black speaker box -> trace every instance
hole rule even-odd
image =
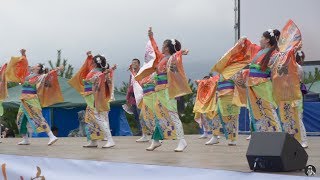
[[[287,133],[281,132],[256,132],[252,134],[248,149],[246,155],[249,165],[251,170],[281,172],[300,170],[304,169],[308,160],[308,155],[305,150],[295,138]]]

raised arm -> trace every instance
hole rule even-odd
[[[58,73],[59,71],[63,71],[65,67],[63,65],[59,67],[57,67],[51,70],[48,74],[54,73]]]
[[[148,31],[149,40],[151,41],[151,44],[155,52],[156,58],[156,62],[159,62],[164,56],[160,51],[154,39],[153,34],[152,27],[150,27]]]

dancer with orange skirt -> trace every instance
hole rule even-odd
[[[8,82],[17,82],[22,83],[22,93],[20,97],[21,103],[18,113],[17,118],[17,124],[19,131],[23,138],[23,140],[17,144],[20,145],[29,145],[30,143],[28,136],[32,131],[38,133],[42,132],[46,132],[49,137],[49,141],[48,144],[49,146],[55,143],[58,139],[52,132],[47,122],[42,114],[42,107],[46,107],[56,103],[63,102],[63,98],[58,81],[58,71],[63,69],[65,67],[62,66],[48,72],[48,69],[42,64],[38,64],[28,69],[28,63],[26,55],[26,50],[22,49],[21,51],[21,57],[13,57],[8,64],[6,72],[6,77]]]
[[[100,55],[93,56],[90,51],[86,53],[88,57],[78,73],[69,81],[70,85],[76,89],[81,89],[77,87],[83,87],[82,91],[80,92],[83,96],[87,104],[85,116],[86,128],[85,128],[87,137],[89,144],[82,146],[86,148],[98,147],[98,140],[103,140],[106,136],[107,142],[102,148],[110,148],[115,146],[110,130],[109,119],[108,115],[110,110],[110,101],[112,100],[113,92],[113,72],[116,68],[115,64],[111,69],[107,62],[105,57]],[[82,78],[82,82],[78,81]]]
[[[182,55],[187,55],[189,50],[181,50],[181,43],[175,39],[168,39],[164,41],[162,48],[162,52],[160,52],[154,39],[152,30],[150,28],[148,33],[152,46],[155,51],[156,57],[152,66],[143,73],[136,76],[136,80],[140,81],[140,80],[156,71],[156,77],[155,75],[156,83],[155,91],[156,97],[155,105],[156,119],[156,123],[152,138],[152,143],[146,150],[151,151],[161,146],[160,140],[167,139],[178,139],[179,141],[177,148],[173,151],[178,152],[182,152],[187,147],[187,143],[184,138],[184,133],[181,121],[178,114],[177,105],[177,101],[175,98],[185,95],[191,92],[182,64]]]

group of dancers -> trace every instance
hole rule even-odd
[[[245,37],[241,38],[218,62],[212,69],[217,75],[205,77],[197,81],[198,89],[194,107],[195,119],[203,130],[204,134],[199,138],[206,138],[212,134],[212,138],[205,145],[219,144],[219,136],[223,135],[229,140],[228,145],[233,146],[237,144],[240,107],[246,107],[249,111],[250,122],[252,132],[287,132],[295,137],[303,147],[307,147],[306,134],[302,119],[302,93],[300,89],[303,72],[301,66],[305,56],[301,49],[301,34],[294,22],[290,21],[281,32],[275,29],[270,29],[261,35],[260,46],[252,43]],[[148,135],[151,135],[151,144],[145,150],[152,151],[161,146],[164,140],[172,139],[179,140],[174,152],[183,152],[187,146],[182,123],[179,117],[177,105],[177,99],[192,92],[189,86],[187,77],[184,71],[182,57],[189,54],[189,50],[182,49],[181,43],[175,39],[168,39],[163,42],[161,52],[159,49],[153,36],[151,27],[148,31],[149,41],[147,45],[144,64],[141,69],[139,59],[133,59],[129,69],[131,74],[127,97],[127,104],[123,108],[128,112],[132,112],[139,121],[142,136],[136,142],[150,142]],[[2,65],[0,72],[0,115],[4,114],[1,104],[7,96],[7,82],[16,82],[22,84],[21,104],[17,117],[17,124],[23,139],[18,145],[29,145],[28,132],[46,132],[49,137],[48,145],[54,144],[58,139],[51,131],[41,111],[41,107],[46,107],[63,101],[62,95],[57,78],[58,74],[64,67],[59,67],[50,71],[41,63],[32,67],[28,66],[26,51],[22,48],[20,57],[12,57],[8,63]],[[103,55],[94,55],[88,50],[86,60],[78,72],[69,80],[69,84],[81,94],[87,104],[85,115],[85,130],[89,144],[82,146],[86,148],[97,148],[99,140],[108,140],[101,148],[110,148],[115,146],[111,133],[108,115],[110,108],[110,103],[113,99],[113,75],[117,67],[116,65],[111,67]]]
[[[276,30],[269,30],[264,32],[260,40],[260,46],[248,42],[247,38],[241,38],[234,50],[240,46],[247,46],[244,50],[250,53],[250,63],[247,69],[235,70],[240,65],[236,63],[223,67],[222,73],[211,77],[207,76],[200,80],[196,81],[198,85],[197,100],[194,109],[195,114],[195,119],[203,129],[204,133],[199,138],[206,138],[212,133],[212,138],[204,144],[209,145],[218,144],[220,133],[224,135],[229,142],[230,146],[236,145],[238,134],[239,116],[241,107],[247,107],[249,114],[251,132],[286,132],[295,137],[301,144],[304,149],[308,147],[305,128],[303,122],[303,96],[306,92],[303,82],[303,71],[301,66],[304,60],[305,56],[304,52],[300,50],[300,43],[289,52],[284,53],[279,51],[278,43],[280,36],[280,31]],[[213,68],[221,72],[219,65],[217,65]],[[224,56],[226,57],[230,56],[230,52]],[[241,55],[241,53],[235,53],[232,55]],[[247,139],[251,140],[251,134]]]

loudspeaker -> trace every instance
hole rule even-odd
[[[287,133],[281,132],[256,132],[252,134],[248,149],[246,154],[247,160],[251,170],[282,172],[283,171],[287,172],[288,171],[301,170],[305,168],[308,160],[308,155],[305,150],[295,138]]]

